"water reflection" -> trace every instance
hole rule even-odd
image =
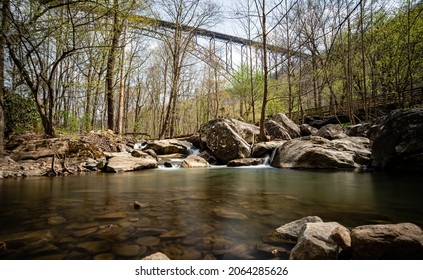
[[[234,251],[242,249],[237,256],[241,258],[270,258],[274,256],[260,254],[254,249],[268,231],[290,221],[309,215],[317,215],[327,221],[337,221],[349,227],[370,223],[407,221],[422,225],[423,207],[419,200],[423,192],[418,183],[418,178],[406,177],[399,178],[384,174],[284,170],[267,167],[255,168],[164,169],[121,174],[98,174],[53,178],[34,178],[0,181],[0,240],[8,243],[8,252],[0,253],[0,259],[35,259],[39,258],[80,259],[136,259],[157,251],[166,252],[171,258],[182,259],[225,258]],[[133,201],[139,201],[143,206],[139,211],[133,208]]]

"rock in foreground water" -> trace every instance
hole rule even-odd
[[[366,225],[354,228],[351,235],[352,239],[352,253],[354,259],[419,259],[423,259],[423,232],[421,228],[416,225],[409,223],[403,223],[399,224],[373,225]]]

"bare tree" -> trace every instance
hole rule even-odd
[[[180,87],[181,77],[188,51],[192,44],[195,36],[195,29],[197,28],[209,26],[214,23],[219,14],[219,7],[212,2],[195,0],[162,0],[158,3],[164,14],[173,24],[173,32],[165,31],[165,35],[163,39],[170,57],[170,89],[168,102],[164,119],[159,137],[163,139],[166,135],[173,136],[176,113]]]

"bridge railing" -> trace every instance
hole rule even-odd
[[[351,109],[355,113],[363,111],[367,108],[369,110],[379,110],[385,108],[409,108],[423,104],[423,87],[418,87],[400,94],[388,94],[375,96],[368,99],[366,103],[362,100],[355,100]],[[334,116],[349,115],[349,107],[347,102],[343,102],[332,106],[328,105],[319,107],[303,109],[301,112],[295,111],[291,113],[291,118],[294,120],[300,120],[306,117],[319,116]]]

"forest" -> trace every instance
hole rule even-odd
[[[2,0],[0,50],[0,149],[4,151],[4,142],[10,135],[31,132],[42,133],[47,137],[53,137],[61,133],[78,133],[96,130],[111,130],[118,134],[139,133],[160,139],[195,133],[204,122],[221,117],[229,117],[260,124],[262,134],[264,118],[282,112],[298,123],[311,112],[317,115],[327,112],[348,114],[351,123],[368,121],[377,116],[381,105],[395,103],[398,108],[413,107],[422,95],[423,73],[423,1],[355,0],[237,0],[228,5],[222,1],[186,0]],[[237,36],[259,43],[243,47],[242,61],[235,61],[230,69],[224,65],[222,48],[198,37],[197,29],[226,31],[219,26],[223,18],[237,26]],[[268,49],[269,45],[281,47],[287,51],[278,53]],[[160,25],[161,20],[173,23],[171,28]],[[358,107],[363,112],[356,115]]]

